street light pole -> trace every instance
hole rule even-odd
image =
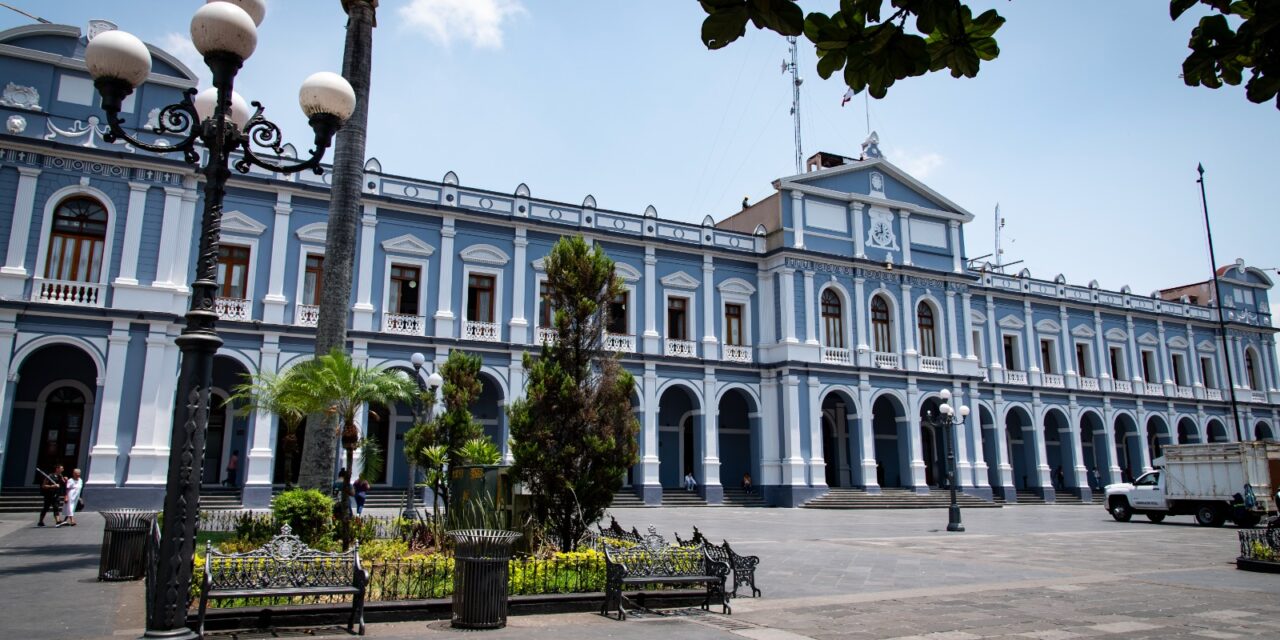
[[[414,400],[413,409],[415,426],[428,422],[432,419],[434,411],[434,395],[431,406],[425,406],[423,396],[429,391],[433,393],[443,384],[443,380],[438,372],[433,372],[424,379],[422,375],[422,367],[425,362],[425,356],[419,352],[414,352],[411,357],[411,362],[414,368],[414,378],[420,393]],[[414,517],[416,511],[413,506],[413,494],[416,487],[416,463],[413,462],[415,456],[409,455],[409,485],[406,492],[405,505],[403,512],[404,517]]]
[[[100,95],[110,131],[102,137],[110,143],[121,138],[137,148],[156,153],[181,152],[188,164],[197,165],[201,146],[209,153],[203,171],[206,181],[195,276],[184,329],[176,341],[182,355],[177,390],[178,406],[172,427],[162,529],[154,586],[149,597],[145,638],[193,639],[199,636],[186,626],[200,494],[200,471],[203,465],[205,431],[208,425],[213,358],[222,343],[216,332],[217,267],[222,209],[232,152],[242,154],[234,168],[246,174],[253,164],[282,174],[310,170],[321,173],[320,162],[334,135],[354,108],[355,96],[349,84],[335,73],[317,73],[304,81],[299,99],[315,135],[313,151],[307,160],[285,166],[256,155],[252,145],[266,148],[277,158],[285,155],[278,126],[262,117],[263,107],[255,102],[255,113],[233,89],[235,75],[256,47],[256,30],[266,12],[261,0],[210,2],[196,11],[191,23],[192,40],[212,72],[213,87],[199,94],[189,88],[181,102],[160,109],[156,134],[186,136],[175,144],[148,144],[125,132],[120,117],[124,100],[151,74],[152,60],[146,45],[132,34],[117,30],[97,34],[85,49],[85,60]]]
[[[947,531],[954,532],[961,532],[965,531],[957,498],[955,448],[953,441],[957,437],[957,428],[963,425],[970,411],[968,406],[960,406],[958,410],[949,405],[952,395],[949,389],[943,389],[940,394],[943,400],[939,408],[939,415],[927,414],[925,421],[935,429],[944,429],[946,433],[944,439],[947,467],[946,472],[950,495]]]

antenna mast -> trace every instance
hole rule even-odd
[[[995,235],[994,248],[994,253],[995,269],[1002,273],[1003,271],[1003,252],[1001,246],[1001,231],[1004,226],[1004,219],[1001,217],[999,203],[997,203],[995,208],[994,221],[994,231]]]
[[[788,36],[790,61],[784,60],[782,64],[782,73],[790,72],[793,86],[793,101],[791,111],[794,123],[795,162],[797,175],[803,171],[803,165],[801,132],[800,87],[803,80],[798,74],[798,53],[797,38],[793,36]]]

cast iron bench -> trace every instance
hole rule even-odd
[[[733,571],[733,588],[728,595],[734,598],[738,597],[738,586],[750,587],[753,597],[760,597],[761,592],[754,584],[754,572],[759,563],[759,556],[746,556],[740,555],[733,551],[728,542],[724,540],[722,545],[717,546],[710,543],[695,526],[692,537],[688,540],[681,539],[677,532],[675,536],[678,546],[704,546],[712,559],[728,563]]]
[[[641,588],[661,585],[676,586],[705,584],[705,596],[700,608],[707,611],[713,602],[722,606],[722,614],[732,614],[724,586],[731,567],[727,562],[714,559],[708,555],[705,547],[671,546],[651,527],[638,546],[624,548],[604,547],[607,568],[605,597],[600,614],[607,616],[616,609],[619,621],[626,619],[623,588]]]
[[[241,553],[223,553],[213,549],[207,542],[204,571],[198,614],[198,633],[204,638],[204,623],[207,605],[210,600],[242,598],[344,595],[352,595],[352,608],[347,627],[350,632],[358,624],[360,636],[365,634],[364,603],[369,575],[360,563],[358,543],[348,552],[324,552],[311,549],[292,533],[289,525],[284,525],[280,533],[259,549]]]

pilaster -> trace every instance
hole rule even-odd
[[[376,248],[377,206],[371,203],[364,203],[359,239],[361,244],[359,256],[357,288],[357,301],[353,308],[352,328],[357,331],[373,331],[375,308],[372,302],[373,276],[375,258],[377,254]],[[452,261],[452,254],[441,254],[440,262]],[[384,279],[389,278],[389,274],[384,274]]]
[[[720,481],[720,459],[718,453],[719,449],[718,412],[715,404],[717,380],[714,374],[714,367],[706,367],[703,382],[703,396],[707,405],[703,413],[703,456],[701,485],[699,489],[702,496],[710,504],[720,504],[723,500],[723,488]]]
[[[719,357],[717,346],[718,342],[715,329],[715,321],[719,314],[715,308],[714,302],[715,284],[715,270],[712,256],[708,254],[703,256],[701,289],[702,293],[702,316],[703,320],[702,355],[704,359],[715,359]]]
[[[652,245],[646,245],[645,249],[644,266],[645,312],[645,327],[643,337],[645,353],[658,354],[662,353],[660,336],[656,329],[656,321],[658,290],[659,285],[656,275],[656,265],[657,261],[655,249]]]
[[[151,325],[146,341],[141,401],[134,444],[129,453],[129,465],[126,485],[164,485],[168,470],[168,460],[179,357],[179,350],[173,343],[174,336],[170,334],[164,325],[157,323]]]
[[[128,182],[130,192],[127,206],[125,234],[121,249],[121,258],[119,274],[113,284],[129,286],[137,285],[138,281],[136,277],[137,271],[142,228],[145,214],[146,197],[150,186],[146,183]]]
[[[646,363],[643,378],[644,403],[641,450],[641,496],[646,504],[655,505],[661,504],[662,489],[659,474],[658,437],[658,407],[656,367],[654,363]]]
[[[973,341],[972,312],[972,295],[966,291],[962,295],[962,309],[963,317],[962,321],[964,338],[965,352],[966,359],[978,363],[978,359]]]
[[[912,212],[905,210],[899,210],[901,233],[901,239],[903,262],[904,266],[912,266],[910,224],[909,219]]]
[[[445,214],[441,230],[440,277],[437,305],[437,310],[435,314],[435,336],[442,338],[454,338],[455,315],[452,311],[453,285],[453,270],[456,253],[454,249],[454,240],[456,233],[454,217]]]
[[[794,281],[794,268],[785,267],[779,270],[781,281],[781,298],[780,303],[784,336],[783,342],[790,344],[795,344],[799,342],[796,335],[796,329]]]
[[[112,331],[108,337],[108,350],[102,379],[103,391],[100,416],[95,441],[89,453],[90,462],[86,484],[113,486],[117,485],[116,466],[119,451],[117,445],[120,409],[125,388],[125,368],[130,340],[128,320],[118,320],[113,323]]]
[[[0,269],[0,296],[12,299],[21,299],[25,292],[25,280],[29,274],[25,267],[25,257],[31,238],[30,228],[34,213],[36,190],[41,169],[19,166],[17,170],[19,175],[11,221],[9,241],[5,264]]]
[[[791,191],[794,244],[795,248],[801,249],[805,248],[804,239],[805,216],[804,201],[804,195],[797,191]]]
[[[288,298],[283,294],[288,252],[288,237],[292,208],[291,203],[292,193],[280,191],[277,195],[277,202],[274,207],[274,216],[272,230],[271,261],[269,275],[268,292],[263,298],[263,318],[265,324],[285,324],[285,308]]]
[[[948,223],[950,235],[950,245],[953,261],[953,272],[959,274],[964,273],[962,256],[963,248],[960,242],[960,222],[953,220]]]
[[[853,219],[854,239],[854,254],[857,259],[866,259],[865,246],[864,214],[867,204],[859,202],[854,202],[849,204],[849,211]]]
[[[817,335],[817,321],[815,309],[817,309],[815,296],[814,281],[814,274],[812,270],[806,270],[803,272],[804,294],[805,301],[804,307],[806,326],[806,337],[805,344],[813,346],[819,346],[819,341]]]
[[[537,300],[537,296],[530,297],[525,295],[528,265],[527,252],[528,241],[526,227],[517,227],[515,231],[514,246],[514,269],[512,281],[513,302],[512,317],[508,324],[511,342],[515,344],[528,344],[528,328],[529,324],[526,314],[530,300]]]
[[[782,485],[801,486],[806,485],[805,470],[805,462],[801,453],[801,431],[799,383],[799,377],[793,374],[786,374],[783,378],[783,387],[784,419],[779,426],[784,430],[784,458],[782,466]]]
[[[809,375],[807,379],[808,426],[809,446],[810,453],[808,462],[810,486],[819,489],[825,489],[827,485],[825,477],[826,458],[823,444],[822,414],[819,396],[820,381],[817,376]],[[836,425],[837,431],[844,425]]]
[[[948,340],[949,358],[952,362],[964,359],[960,352],[960,347],[957,335],[957,326],[955,310],[955,292],[949,289],[945,291],[946,307],[946,312],[948,332]]]

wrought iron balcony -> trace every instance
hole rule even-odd
[[[851,365],[853,362],[852,351],[846,348],[822,347],[822,362],[830,364]]]
[[[246,299],[227,298],[217,297],[215,303],[215,310],[220,320],[237,321],[248,322],[251,318],[251,301]]]
[[[469,321],[464,321],[463,326],[463,339],[487,342],[500,342],[501,338],[500,326],[496,323],[491,322]]]
[[[295,324],[299,326],[310,327],[314,327],[318,325],[319,309],[319,305],[297,304],[295,307]]]
[[[749,363],[753,361],[753,348],[749,346],[735,345],[729,345],[727,344],[722,346],[722,360],[729,362]]]
[[[398,335],[420,336],[424,335],[425,319],[423,316],[409,314],[387,313],[383,313],[383,332]]]
[[[686,358],[696,358],[697,354],[696,343],[693,341],[672,339],[668,338],[665,342],[665,355],[670,356]]]

